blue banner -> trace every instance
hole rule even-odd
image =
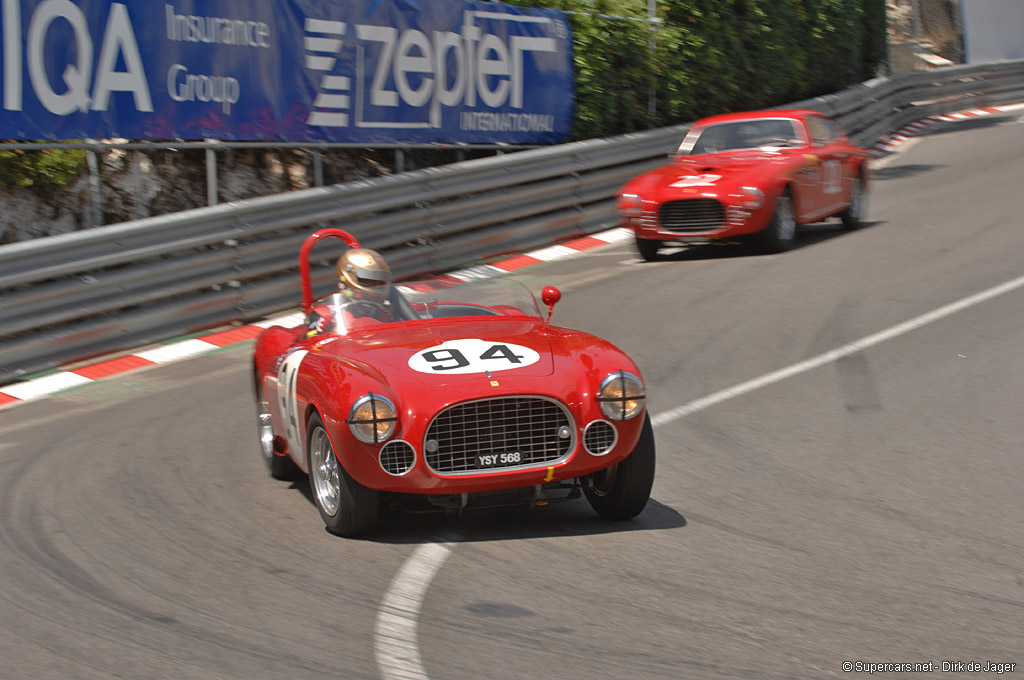
[[[93,138],[246,140],[375,144],[404,143],[554,143],[566,139],[573,114],[572,34],[562,12],[467,0],[274,0],[259,3],[239,0],[123,0],[0,0],[3,86],[0,139],[61,140]]]

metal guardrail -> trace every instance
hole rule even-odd
[[[614,197],[619,187],[636,174],[662,163],[678,144],[687,124],[605,139],[587,140],[377,178],[241,201],[0,246],[0,385],[57,365],[234,322],[249,322],[298,304],[297,250],[312,228],[339,225],[365,244],[384,253],[398,278],[448,270],[479,260],[601,230],[615,223]],[[921,118],[965,108],[1024,100],[1024,62],[1020,61],[912,72],[864,83],[839,93],[786,105],[819,110],[840,120],[856,144],[869,148],[885,134]],[[331,284],[330,266],[341,246],[327,242],[316,254],[322,265],[314,270],[314,287],[325,292]]]

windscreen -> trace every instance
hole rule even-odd
[[[792,119],[779,118],[738,121],[717,124],[690,131],[680,146],[678,155],[696,155],[716,153],[727,151],[768,147],[780,147],[799,146],[805,144]]]
[[[307,320],[307,338],[323,334],[346,334],[387,324],[414,322],[428,322],[433,319],[466,317],[478,320],[511,316],[541,317],[534,295],[523,285],[514,281],[497,279],[463,282],[452,279],[434,279],[394,285],[382,299],[367,299],[340,292],[317,300]]]

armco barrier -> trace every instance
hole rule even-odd
[[[233,322],[251,321],[298,304],[297,251],[310,229],[325,225],[344,227],[367,246],[383,251],[399,278],[451,269],[470,262],[597,231],[615,223],[614,195],[627,179],[664,161],[679,143],[686,124],[606,139],[594,139],[355,182],[264,197],[0,246],[0,385],[60,364]],[[816,109],[839,119],[857,144],[868,148],[882,136],[918,119],[962,109],[1024,100],[1024,60],[1020,61],[906,73],[866,82],[839,93],[786,105]],[[327,242],[315,253],[321,265],[314,269],[314,284],[322,291],[330,284],[330,264],[341,246]]]

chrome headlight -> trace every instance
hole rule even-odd
[[[761,190],[756,187],[750,186],[743,186],[740,198],[740,204],[745,208],[749,210],[754,210],[761,207],[764,203],[765,199],[765,195]]]
[[[606,417],[615,420],[626,420],[635,417],[643,407],[645,402],[645,393],[643,385],[638,377],[620,370],[607,376],[601,383],[597,398]]]
[[[629,193],[619,194],[617,201],[618,207],[622,215],[628,217],[634,217],[641,216],[643,212],[643,203],[641,199],[638,195]]]
[[[386,441],[394,432],[397,419],[393,403],[381,395],[371,392],[359,398],[354,404],[346,421],[353,435],[359,440],[368,444],[376,444]]]

